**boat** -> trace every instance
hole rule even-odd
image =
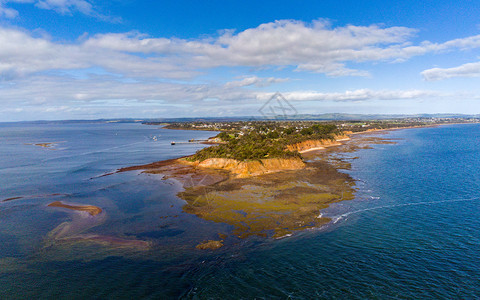
[[[171,145],[175,145],[175,141],[173,141],[172,140]]]

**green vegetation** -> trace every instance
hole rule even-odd
[[[425,120],[405,120],[399,119],[401,120],[386,120],[364,121],[353,121],[345,123],[339,124],[343,129],[353,132],[361,132],[369,130],[387,129],[400,128],[404,128],[416,126],[420,127],[423,126],[442,124],[446,124],[442,122],[435,123],[429,122]]]
[[[268,121],[207,121],[171,122],[163,128],[171,129],[194,130],[221,131],[212,142],[221,144],[203,149],[188,159],[193,160],[203,160],[209,158],[228,158],[240,160],[257,160],[265,158],[277,158],[300,157],[299,153],[286,150],[288,145],[310,140],[332,139],[335,134],[343,132],[362,132],[371,130],[431,126],[442,124],[479,122],[477,119],[417,117],[374,120],[346,120],[324,121],[300,120]]]
[[[424,117],[392,118],[371,119],[361,118],[357,120],[353,119],[342,119],[340,115],[337,119],[328,121],[320,119],[316,120],[305,120],[261,121],[201,121],[169,122],[167,124],[158,122],[149,122],[144,124],[157,125],[165,125],[164,128],[171,129],[194,130],[219,131],[225,131],[229,132],[236,131],[241,131],[246,127],[256,126],[279,127],[285,128],[290,127],[302,128],[309,127],[316,124],[335,124],[339,128],[348,131],[358,132],[365,131],[369,129],[382,129],[432,125],[459,123],[478,123],[480,119],[476,118],[444,118]]]
[[[251,122],[249,126],[244,126],[241,131],[223,131],[215,137],[221,140],[222,144],[202,149],[188,159],[193,161],[198,160],[204,160],[208,158],[229,158],[242,161],[247,160],[257,160],[265,158],[279,158],[300,157],[299,153],[286,150],[287,145],[293,144],[308,140],[333,139],[335,134],[339,133],[336,125],[332,124],[315,124],[308,127],[294,126],[281,126],[273,122]]]

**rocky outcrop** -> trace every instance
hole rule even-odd
[[[236,177],[242,178],[287,170],[295,170],[304,168],[305,164],[299,157],[295,157],[293,158],[276,158],[246,161],[239,161],[234,159],[218,158],[210,158],[202,161],[190,162],[186,162],[200,168],[220,169],[229,171]]]

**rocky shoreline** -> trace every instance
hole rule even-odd
[[[180,183],[183,189],[176,195],[185,201],[183,212],[195,215],[205,220],[231,225],[233,229],[230,233],[218,232],[219,240],[198,241],[197,249],[215,250],[227,244],[230,239],[241,239],[251,236],[278,238],[289,236],[297,231],[322,227],[332,221],[319,212],[336,202],[355,199],[355,181],[341,170],[350,168],[350,163],[335,154],[354,152],[360,149],[370,148],[371,144],[394,143],[385,139],[373,136],[369,134],[349,136],[345,134],[336,136],[334,140],[313,140],[295,144],[293,150],[302,152],[303,159],[298,157],[288,158],[270,158],[241,162],[237,160],[221,158],[211,158],[200,161],[191,161],[186,157],[156,162],[150,164],[128,167],[117,170],[117,172],[139,171],[143,173],[160,175],[163,180],[173,180]]]
[[[332,220],[321,216],[320,211],[335,202],[354,199],[355,187],[354,179],[339,170],[350,166],[347,162],[340,163],[331,159],[331,151],[352,151],[372,143],[383,142],[383,140],[369,137],[365,138],[357,136],[353,142],[346,136],[339,136],[334,140],[309,142],[301,145],[296,145],[297,149],[307,150],[307,147],[321,147],[322,151],[310,151],[305,160],[298,158],[276,159],[266,159],[257,161],[241,162],[230,159],[212,159],[190,162],[185,157],[125,168],[117,171],[122,172],[137,170],[144,173],[161,175],[164,180],[171,179],[181,183],[184,190],[178,193],[178,197],[186,201],[182,210],[206,220],[233,225],[233,230],[229,234],[219,233],[223,238],[217,241],[199,241],[197,249],[216,249],[222,247],[229,236],[236,238],[245,238],[249,236],[258,236],[278,238],[288,236],[295,232],[311,228],[317,228],[327,224]]]

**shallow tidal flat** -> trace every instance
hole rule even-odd
[[[119,171],[142,170],[147,173],[164,175],[164,179],[171,178],[180,181],[185,189],[177,194],[186,202],[182,210],[206,220],[232,225],[233,230],[228,233],[219,233],[224,241],[226,234],[241,238],[245,238],[251,235],[278,238],[285,237],[296,231],[320,227],[330,222],[330,218],[322,217],[320,211],[334,202],[354,199],[355,185],[354,180],[347,174],[341,172],[340,169],[349,169],[349,162],[337,154],[354,152],[359,149],[369,148],[369,144],[393,143],[384,139],[367,135],[357,135],[351,140],[339,146],[317,151],[312,151],[304,155],[306,167],[299,170],[284,171],[244,178],[233,176],[228,171],[200,168],[185,164],[180,160],[172,160],[123,169]]]
[[[349,176],[339,172],[329,164],[322,161],[307,163],[306,169],[291,171],[286,171],[246,178],[229,178],[211,185],[200,185],[188,187],[185,191],[178,193],[179,197],[188,202],[183,208],[185,212],[193,214],[206,220],[225,223],[233,226],[233,235],[242,238],[252,235],[265,236],[282,237],[301,229],[315,228],[328,223],[330,219],[320,217],[320,210],[335,202],[353,199],[353,182]]]

